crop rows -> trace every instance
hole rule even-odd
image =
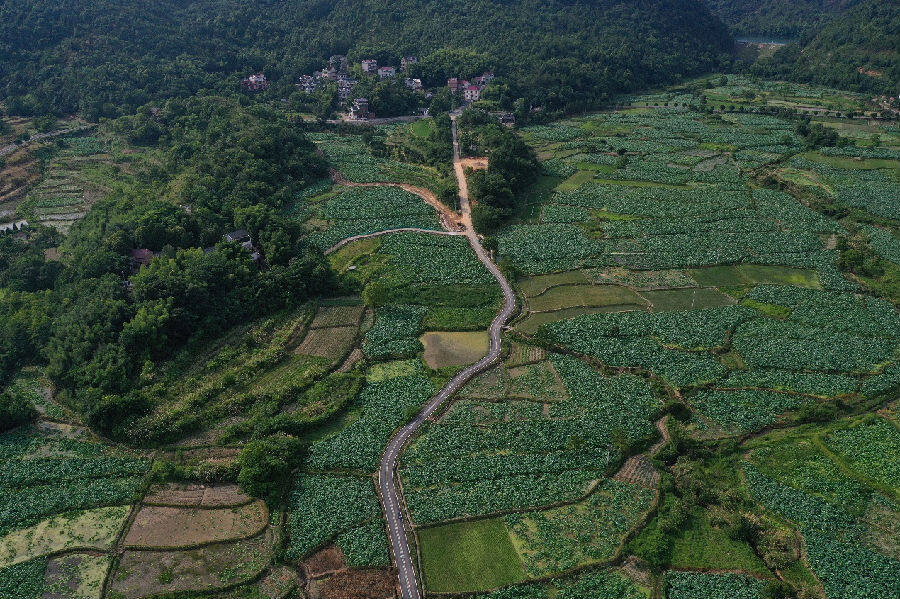
[[[617,441],[636,444],[654,435],[651,417],[659,405],[644,379],[628,375],[606,378],[579,361],[569,357],[553,356],[553,364],[564,382],[569,398],[543,406],[531,401],[482,402],[469,400],[456,403],[439,423],[430,425],[419,439],[405,452],[402,471],[407,500],[418,522],[431,522],[467,515],[482,515],[504,510],[529,508],[559,501],[570,501],[579,497],[590,481],[602,477],[621,456]]]
[[[392,279],[407,283],[423,285],[451,285],[458,284],[481,285],[495,285],[495,280],[475,255],[465,238],[411,233],[399,233],[383,238],[380,253],[392,256],[390,263]]]
[[[290,514],[288,520],[290,543],[287,554],[292,559],[301,559],[310,552],[338,536],[338,546],[347,547],[355,562],[367,561],[362,553],[365,549],[359,546],[361,541],[372,542],[372,546],[367,549],[373,554],[386,553],[387,539],[381,524],[380,507],[375,491],[374,482],[370,477],[320,475],[300,473],[290,498]],[[375,522],[376,526],[364,526],[371,521]],[[364,563],[357,565],[377,565]]]
[[[433,384],[422,374],[387,379],[376,383],[368,383],[351,409],[358,409],[360,413],[357,419],[338,433],[312,445],[307,460],[307,467],[317,470],[345,469],[374,472],[377,468],[381,452],[395,429],[404,423],[409,416],[409,412],[423,405],[434,392]]]
[[[372,359],[405,358],[414,356],[423,348],[419,338],[422,320],[427,310],[420,306],[398,305],[380,307],[377,311],[377,317],[374,325],[366,334],[362,347],[365,354]]]
[[[669,571],[665,577],[667,591],[665,596],[670,599],[760,599],[765,585],[763,581],[749,576],[730,573],[712,574],[706,573]]]

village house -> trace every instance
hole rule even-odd
[[[269,83],[263,73],[255,73],[244,79],[240,82],[243,88],[249,91],[261,91],[269,88]]]
[[[378,70],[378,64],[377,60],[371,59],[366,59],[361,61],[361,65],[363,73],[368,74],[375,74]]]
[[[463,93],[463,97],[466,102],[474,102],[479,100],[482,89],[480,86],[471,84],[464,88]]]
[[[340,75],[340,73],[334,67],[330,66],[320,71],[316,71],[313,75],[317,78],[332,81],[337,81]]]
[[[415,90],[422,90],[423,86],[421,79],[415,78],[416,79],[410,78],[405,78],[405,85],[408,89]]]
[[[457,93],[460,88],[460,82],[458,78],[450,78],[447,83],[448,87],[452,93]]]
[[[366,120],[370,117],[368,100],[365,98],[358,98],[354,100],[349,112],[349,118],[352,120]]]
[[[229,243],[237,243],[241,245],[241,247],[249,251],[253,261],[257,261],[260,259],[261,255],[254,246],[252,238],[249,232],[243,229],[239,229],[225,234],[222,238]]]
[[[392,66],[383,66],[378,69],[378,74],[381,79],[391,78],[395,77],[396,73],[396,68]]]
[[[406,70],[411,65],[417,64],[417,57],[413,56],[402,57],[400,64],[402,70]]]
[[[314,93],[318,87],[318,82],[316,78],[312,76],[308,75],[301,75],[299,82],[295,85],[302,91],[309,94]]]

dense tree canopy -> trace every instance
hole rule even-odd
[[[180,0],[135,1],[93,0],[6,0],[0,4],[0,97],[14,114],[80,113],[90,119],[128,114],[149,102],[190,95],[200,89],[237,92],[240,77],[262,69],[274,84],[267,94],[274,98],[289,97],[298,76],[322,67],[329,54],[347,53],[354,62],[368,55],[388,64],[398,64],[400,57],[411,53],[420,57],[419,73],[432,85],[451,75],[472,76],[488,68],[507,78],[515,96],[552,109],[586,107],[604,99],[608,94],[673,81],[714,68],[731,47],[728,32],[700,0],[563,0],[516,2],[497,0],[311,0],[268,1]]]
[[[866,0],[830,22],[808,41],[789,45],[775,53],[773,57],[759,60],[752,69],[755,74],[767,77],[796,80],[871,93],[897,95],[900,90],[900,11],[900,3],[894,1]]]
[[[772,36],[782,38],[797,38],[808,32],[816,30],[835,16],[859,2],[859,0],[707,0],[711,10],[725,22],[736,35],[757,36]]]
[[[60,246],[60,261],[47,262],[43,250],[60,242],[57,235],[39,228],[23,237],[0,237],[0,364],[0,373],[5,379],[23,365],[43,358],[48,364],[47,372],[72,407],[79,409],[100,429],[112,434],[148,406],[136,391],[143,369],[167,357],[187,340],[215,336],[238,322],[297,304],[329,290],[332,276],[321,254],[306,244],[298,224],[281,216],[285,205],[310,182],[326,175],[324,162],[300,130],[278,113],[262,106],[243,106],[235,99],[199,95],[189,99],[173,99],[157,110],[144,109],[106,125],[108,133],[151,146],[147,153],[154,159],[138,163],[134,183],[121,185],[77,223]],[[222,239],[225,233],[240,227],[250,232],[257,257],[248,249]],[[155,253],[149,263],[139,268],[130,259],[133,249]]]

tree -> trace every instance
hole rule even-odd
[[[287,497],[292,480],[292,471],[301,460],[304,447],[301,441],[295,437],[282,434],[277,434],[265,438],[249,442],[242,451],[238,460],[239,469],[238,482],[242,490],[254,497],[262,498],[274,505],[282,505]]]

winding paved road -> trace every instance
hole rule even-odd
[[[406,525],[408,521],[401,500],[397,471],[399,457],[406,445],[431,415],[473,377],[487,369],[499,359],[501,348],[501,331],[511,317],[516,307],[515,294],[510,284],[482,246],[471,224],[470,208],[463,170],[460,164],[455,117],[452,122],[454,146],[454,165],[459,181],[461,207],[466,228],[464,233],[478,258],[498,281],[504,296],[504,306],[489,326],[490,347],[488,352],[481,360],[457,373],[423,408],[413,419],[400,429],[390,441],[381,459],[378,476],[378,485],[390,539],[395,564],[398,570],[402,599],[421,599],[422,593],[416,578],[415,564],[410,548]]]

